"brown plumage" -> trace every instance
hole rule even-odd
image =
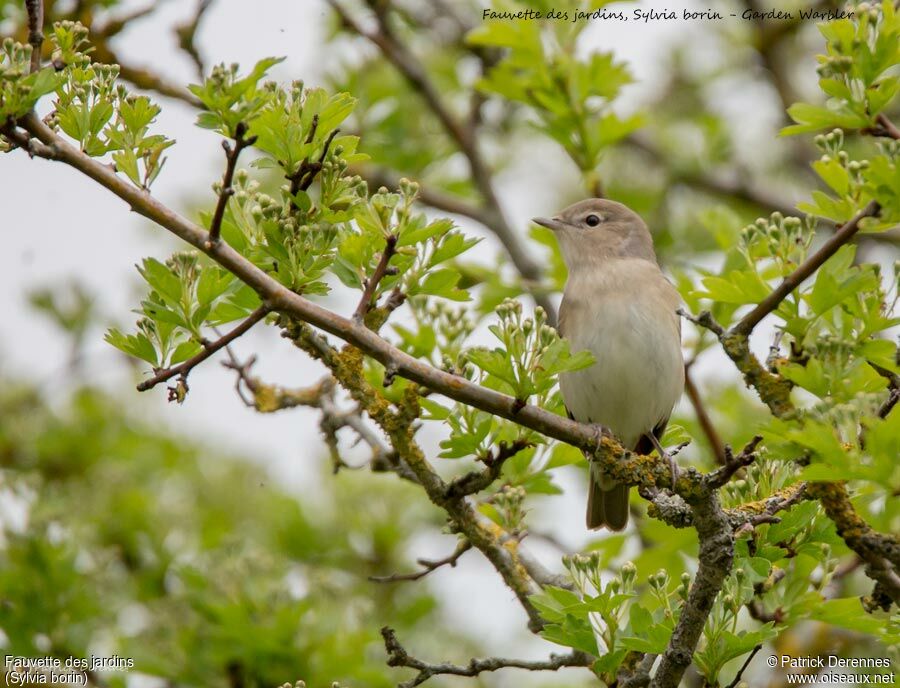
[[[569,274],[560,311],[560,333],[570,341],[573,351],[589,350],[596,358],[593,367],[560,375],[560,388],[569,413],[578,421],[596,424],[617,437],[625,447],[647,454],[658,444],[673,408],[683,391],[684,373],[680,341],[679,294],[659,270],[649,230],[639,216],[624,205],[604,199],[590,199],[570,206],[550,220],[537,217],[534,221],[555,231]],[[592,529],[604,526],[617,531],[627,526],[629,487],[617,484],[592,464],[588,501],[587,526]]]

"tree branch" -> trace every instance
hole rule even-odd
[[[762,647],[761,644],[754,647],[754,648],[740,668],[731,683],[725,688],[736,688],[741,681],[743,674],[750,664]]]
[[[447,485],[427,459],[414,437],[416,429],[413,423],[420,413],[418,405],[419,392],[416,384],[407,385],[402,399],[393,401],[397,411],[393,411],[381,392],[375,390],[367,381],[363,369],[363,351],[353,346],[345,346],[339,353],[304,323],[288,316],[282,316],[278,323],[284,330],[283,335],[329,368],[335,377],[388,436],[400,459],[406,463],[432,503],[445,511],[449,517],[454,530],[464,537],[487,558],[516,597],[527,615],[529,629],[537,633],[545,623],[529,598],[538,590],[519,561],[516,548],[505,545],[495,524],[482,521],[473,506],[464,498],[447,497]],[[379,339],[372,331],[359,324],[353,324]]]
[[[413,581],[421,579],[433,571],[447,565],[455,567],[459,559],[463,554],[471,549],[471,544],[468,540],[461,538],[458,543],[456,548],[453,553],[441,559],[435,560],[430,560],[421,558],[417,559],[417,563],[423,568],[419,571],[406,574],[392,574],[388,576],[369,576],[368,579],[373,582],[386,583],[405,581]]]
[[[525,660],[494,657],[471,659],[467,665],[463,666],[446,663],[431,664],[418,659],[410,655],[397,639],[395,631],[389,627],[383,627],[381,631],[388,657],[388,666],[414,668],[418,673],[414,678],[400,684],[398,688],[412,688],[437,675],[452,675],[468,677],[475,677],[482,673],[495,671],[506,668],[516,668],[532,671],[556,671],[565,667],[588,667],[595,659],[580,651],[576,651],[563,655],[552,654],[548,660]]]
[[[738,335],[748,336],[759,322],[767,315],[776,309],[783,300],[806,279],[811,275],[857,233],[864,218],[877,216],[880,211],[880,205],[874,200],[842,226],[822,245],[820,249],[810,256],[774,290],[750,312],[731,328],[731,332]]]
[[[235,193],[232,184],[238,158],[243,149],[254,144],[257,139],[256,135],[245,139],[247,128],[245,122],[239,122],[236,126],[234,138],[235,143],[233,147],[226,141],[221,142],[226,154],[226,168],[223,176],[222,185],[209,230],[209,241],[214,244],[218,242],[220,238],[221,227],[228,200]]]
[[[732,568],[734,553],[734,539],[732,527],[720,505],[717,490],[710,485],[705,485],[690,501],[694,524],[699,540],[698,569],[670,641],[663,655],[657,671],[650,684],[651,688],[677,688],[687,668],[690,664],[698,641],[715,600]]]
[[[105,165],[94,160],[71,145],[45,125],[33,112],[21,119],[21,126],[36,136],[57,159],[77,169],[124,200],[134,211],[164,228],[207,255],[251,287],[275,310],[291,315],[351,344],[403,377],[456,400],[531,428],[547,436],[590,450],[597,448],[596,432],[592,426],[576,422],[530,404],[523,406],[514,398],[468,381],[464,378],[441,370],[404,353],[367,328],[332,312],[291,291],[224,242],[207,247],[208,232],[164,205],[155,198],[130,184]],[[667,465],[662,469],[668,475]]]
[[[146,68],[133,66],[123,62],[118,55],[109,45],[107,41],[96,41],[92,44],[94,49],[91,55],[92,60],[102,63],[120,65],[120,78],[143,90],[153,91],[167,97],[178,100],[198,109],[203,107],[202,102],[185,88]]]
[[[240,363],[229,348],[225,347],[229,360],[221,364],[237,373],[235,390],[245,405],[261,413],[272,413],[301,406],[316,408],[322,411],[320,426],[326,442],[334,455],[337,445],[337,431],[345,427],[352,429],[360,440],[370,447],[372,454],[369,463],[373,471],[393,471],[402,478],[417,484],[417,480],[406,465],[397,457],[395,452],[390,451],[366,423],[359,408],[340,410],[334,400],[335,380],[331,375],[327,376],[311,387],[296,389],[291,389],[265,383],[249,373],[255,362],[255,356],[244,363]],[[335,470],[348,466],[338,455],[334,460]],[[253,399],[248,398],[241,387],[242,383],[249,391]]]
[[[190,56],[196,67],[198,75],[202,76],[205,70],[203,61],[197,49],[195,41],[196,34],[200,23],[213,1],[214,0],[199,0],[194,15],[190,20],[183,24],[175,27],[175,33],[179,41],[179,47]]]
[[[900,568],[900,539],[895,535],[878,533],[856,512],[845,487],[842,483],[813,482],[809,484],[808,489],[810,496],[819,500],[826,514],[835,524],[838,534],[846,543],[866,564],[866,574],[875,581],[894,603],[900,606],[900,577],[897,573]]]
[[[25,0],[25,6],[27,11],[28,21],[28,43],[32,46],[32,51],[30,61],[30,70],[32,73],[37,71],[41,68],[42,56],[42,46],[44,38],[43,30],[44,14],[43,0]]]
[[[876,119],[881,128],[881,130],[877,132],[877,135],[882,136],[886,136],[896,140],[900,140],[900,130],[884,113],[880,113]]]
[[[499,442],[494,453],[483,460],[486,465],[485,470],[469,472],[453,480],[447,487],[447,498],[458,498],[476,493],[486,488],[500,476],[504,462],[521,451],[534,444],[524,439],[518,439],[509,444],[503,441]]]
[[[306,191],[312,184],[322,168],[329,149],[332,142],[339,132],[339,129],[335,129],[329,135],[323,144],[322,150],[318,159],[311,162],[307,159],[303,160],[296,171],[292,174],[285,177],[291,182],[290,187],[290,192],[291,196],[295,196],[299,191]],[[309,143],[313,140],[318,123],[318,115],[314,115],[312,122],[310,131],[306,142]]]
[[[225,335],[213,342],[204,342],[202,351],[178,365],[157,371],[152,377],[142,382],[137,386],[137,390],[141,392],[146,391],[174,377],[179,376],[184,380],[192,369],[248,331],[255,325],[266,317],[270,311],[269,306],[264,303],[255,310],[239,325]]]
[[[735,456],[730,445],[725,445],[724,452],[724,461],[722,466],[706,476],[709,485],[714,488],[720,487],[726,484],[738,470],[749,465],[754,462],[756,458],[755,449],[762,440],[762,435],[756,435],[748,442],[739,454]]]
[[[725,465],[725,449],[724,444],[718,432],[709,415],[691,375],[690,366],[685,365],[685,390],[697,417],[698,422],[710,446],[717,465]]]
[[[353,315],[354,322],[363,323],[366,315],[373,305],[373,299],[380,282],[390,271],[389,263],[395,252],[398,238],[395,234],[389,234],[385,239],[385,247],[372,275],[365,280],[364,291]]]

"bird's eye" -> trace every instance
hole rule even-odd
[[[600,224],[601,220],[596,214],[590,214],[585,219],[586,224],[591,227],[594,227]]]

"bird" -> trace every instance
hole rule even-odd
[[[649,455],[654,449],[670,463],[674,483],[677,475],[675,463],[659,443],[672,412],[684,389],[684,361],[681,345],[680,296],[659,267],[650,232],[641,217],[625,205],[609,199],[591,198],[571,205],[551,218],[534,217],[533,222],[554,231],[568,274],[560,308],[558,329],[573,353],[588,350],[595,360],[589,367],[560,374],[559,388],[570,419],[595,425],[601,433],[614,435],[626,449]],[[616,483],[592,461],[590,471],[586,526],[592,530],[605,527],[618,532],[627,526],[629,515],[629,486]]]

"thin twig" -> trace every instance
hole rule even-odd
[[[285,177],[291,182],[290,189],[290,193],[293,198],[299,191],[306,191],[312,184],[323,167],[326,156],[333,140],[341,130],[336,129],[331,132],[324,142],[322,150],[318,159],[311,161],[307,159],[303,160],[296,171]],[[318,123],[318,117],[313,117],[313,125],[309,134],[309,143],[311,141]]]
[[[735,688],[740,682],[743,674],[762,647],[762,645],[760,644],[755,646],[745,661],[736,674],[733,680],[726,688]]]
[[[393,574],[386,576],[369,576],[367,579],[373,582],[384,583],[419,580],[435,570],[444,566],[455,567],[459,559],[463,554],[471,549],[472,545],[468,540],[462,538],[459,541],[453,553],[441,559],[434,560],[430,560],[422,558],[417,559],[417,563],[422,567],[419,571],[413,573],[403,574]]]
[[[243,322],[221,338],[213,342],[204,343],[202,351],[178,365],[157,371],[152,377],[142,382],[137,386],[137,390],[141,392],[149,390],[158,384],[177,376],[186,378],[191,370],[236,339],[246,333],[255,325],[266,317],[271,309],[264,303],[250,314]]]
[[[452,675],[468,677],[475,677],[482,673],[495,671],[506,668],[517,668],[532,671],[555,671],[567,667],[588,667],[595,659],[584,652],[576,650],[564,655],[552,654],[548,660],[527,660],[492,657],[472,659],[464,666],[447,663],[433,664],[422,661],[410,655],[397,639],[395,631],[389,627],[383,627],[381,631],[388,657],[388,666],[413,668],[419,673],[413,678],[400,684],[397,688],[413,688],[437,675]]]
[[[448,484],[446,493],[448,497],[454,499],[477,493],[489,486],[498,478],[506,461],[521,451],[534,445],[529,441],[521,438],[508,443],[501,440],[492,454],[482,460],[487,467],[480,471],[473,471],[465,474],[455,479]]]
[[[32,73],[40,70],[42,59],[42,46],[44,38],[43,30],[44,16],[43,0],[25,0],[25,4],[28,17],[28,42],[32,48],[32,52],[30,60],[30,70]]]
[[[884,113],[880,113],[876,118],[878,123],[883,129],[883,135],[885,135],[896,140],[900,140],[900,130]]]
[[[235,126],[234,146],[231,146],[227,140],[221,143],[226,154],[226,168],[224,173],[217,203],[209,229],[209,243],[216,244],[220,238],[221,227],[228,200],[235,192],[232,184],[238,158],[243,149],[254,144],[257,139],[256,135],[245,138],[247,127],[244,122],[240,122]]]
[[[685,366],[685,391],[694,409],[699,424],[712,450],[717,464],[724,465],[725,461],[725,455],[724,444],[708,412],[690,373],[690,366]]]
[[[780,512],[789,510],[796,504],[802,501],[809,499],[805,483],[798,483],[795,489],[788,489],[784,495],[779,497],[769,497],[764,511],[751,517],[749,521],[751,526],[756,526],[765,523],[776,523],[780,520],[775,515]]]
[[[884,401],[877,412],[877,416],[880,418],[885,419],[900,399],[900,388],[895,387],[890,390],[888,398]]]
[[[761,435],[756,435],[746,444],[739,454],[734,455],[731,446],[726,444],[724,450],[724,461],[722,466],[706,476],[709,485],[713,487],[720,487],[726,484],[738,470],[751,464],[756,458],[755,450],[759,444],[763,439]]]
[[[397,235],[389,234],[385,239],[385,247],[372,275],[365,280],[363,293],[353,315],[354,321],[362,323],[373,304],[373,300],[378,286],[381,281],[390,271],[389,263],[394,254],[398,239]]]
[[[747,336],[764,317],[776,309],[787,296],[820,267],[858,232],[862,219],[875,216],[880,212],[880,205],[873,200],[825,241],[821,248],[809,257],[774,290],[750,312],[731,328],[732,333]]]
[[[715,320],[710,311],[703,311],[696,316],[692,315],[683,308],[678,308],[676,311],[679,315],[698,326],[709,330],[721,338],[725,333],[724,328]]]

